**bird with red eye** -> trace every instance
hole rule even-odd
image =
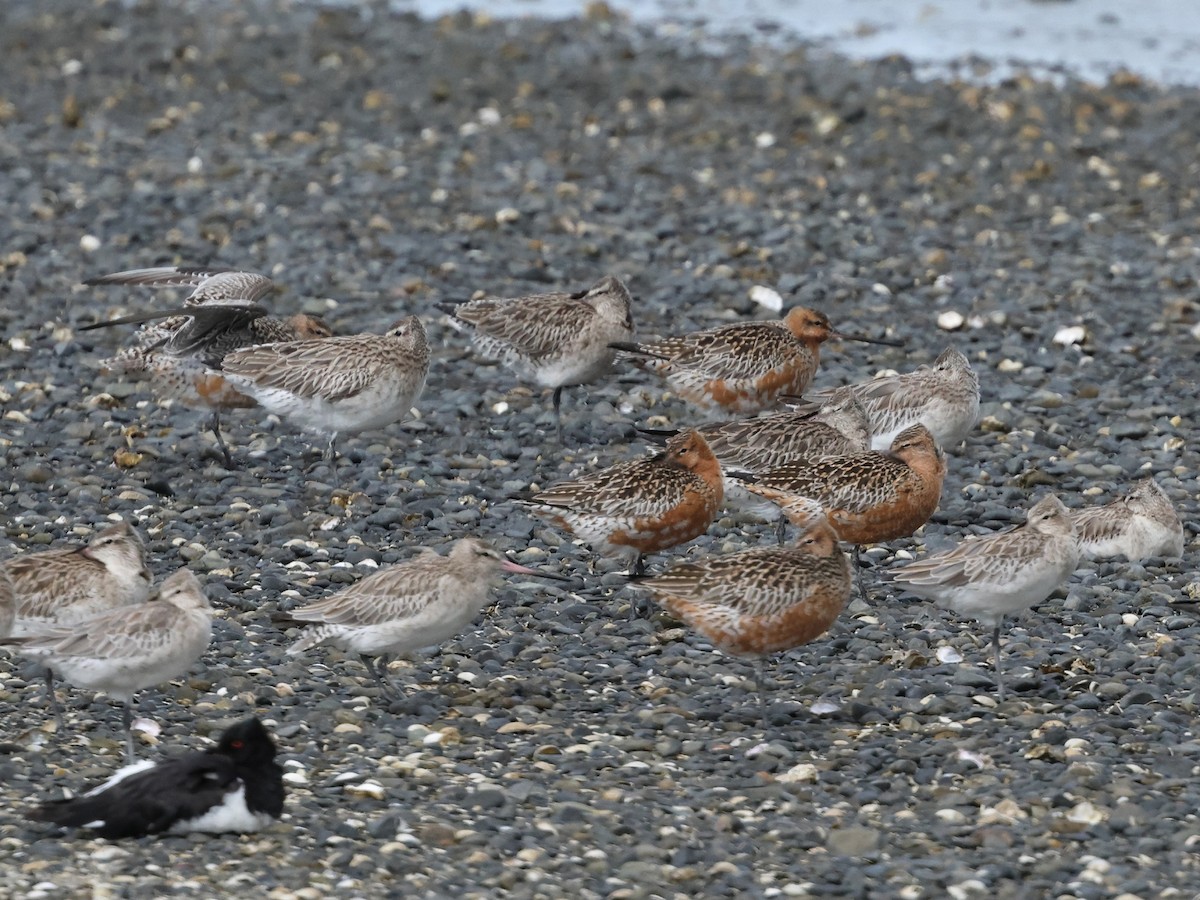
[[[108,781],[79,796],[50,801],[27,812],[28,818],[67,827],[87,829],[91,834],[108,839],[194,831],[214,833],[259,831],[281,816],[284,802],[283,769],[275,760],[277,746],[259,718],[251,717],[228,728],[214,747],[157,763],[143,761],[119,770]]]

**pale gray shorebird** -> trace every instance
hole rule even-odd
[[[415,557],[377,571],[332,596],[292,610],[289,616],[301,622],[316,623],[286,650],[292,657],[324,643],[358,654],[385,696],[399,696],[399,690],[386,672],[391,658],[443,643],[458,634],[488,604],[491,589],[504,571],[561,580],[562,576],[525,567],[511,561],[479,538],[459,539],[445,556],[426,547]]]
[[[219,366],[225,355],[235,349],[266,343],[327,338],[333,334],[325,322],[316,316],[301,313],[286,317],[272,317],[258,302],[274,289],[272,279],[257,273],[214,267],[157,267],[124,271],[87,280],[86,285],[125,285],[158,288],[194,288],[179,307],[125,316],[80,327],[80,331],[125,324],[142,324],[130,347],[101,362],[102,369],[117,373],[146,375],[160,396],[193,408],[209,408],[212,412],[210,426],[227,466],[233,466],[232,456],[220,432],[221,411],[257,406],[256,401],[227,382],[214,368]]]
[[[850,565],[819,503],[801,500],[806,515],[795,543],[786,547],[757,548],[726,555],[676,563],[662,574],[635,583],[653,592],[655,602],[709,639],[715,647],[727,654],[757,659],[756,686],[764,729],[767,724],[762,686],[765,657],[809,643],[827,631],[847,604],[851,583]]]
[[[56,626],[70,626],[100,614],[143,603],[150,592],[151,576],[147,567],[144,546],[137,532],[127,523],[121,522],[107,527],[94,534],[86,546],[68,549],[59,549],[21,555],[0,564],[0,571],[11,583],[15,599],[11,637],[18,638],[37,636]],[[61,731],[63,726],[62,711],[55,695],[53,666],[45,671],[47,700]]]
[[[1073,511],[1072,515],[1082,555],[1095,559],[1105,559],[1123,555],[1132,562],[1152,557],[1181,557],[1183,552],[1184,534],[1182,523],[1168,496],[1151,477],[1137,482],[1120,496],[1106,505]]]
[[[809,397],[819,404],[851,395],[859,400],[867,415],[873,449],[885,450],[899,433],[913,424],[924,424],[942,449],[953,449],[964,439],[979,419],[980,389],[978,377],[966,356],[955,348],[946,348],[931,365],[918,367],[913,372],[883,376],[852,385],[813,391]]]
[[[574,294],[555,292],[505,299],[486,296],[465,302],[442,305],[454,328],[470,332],[474,346],[485,356],[500,361],[543,387],[553,388],[552,400],[559,443],[564,443],[560,410],[563,387],[590,384],[612,371],[615,352],[608,344],[633,338],[630,292],[619,279],[608,274],[588,289]]]
[[[316,341],[296,341],[258,345],[226,353],[220,364],[220,374],[238,390],[254,398],[262,407],[303,429],[329,437],[327,459],[334,460],[336,438],[385,427],[407,417],[424,388],[430,362],[430,350],[424,327],[416,315],[395,322],[384,334],[361,334],[331,337]]]
[[[702,409],[751,414],[772,407],[781,395],[803,393],[818,368],[821,345],[831,338],[897,346],[897,342],[838,332],[824,313],[802,307],[794,307],[780,320],[728,324],[697,332],[643,343],[615,342],[610,346],[638,357],[638,365],[663,377],[675,394]]]
[[[1000,628],[1005,615],[1017,613],[1044,600],[1069,577],[1079,563],[1080,552],[1070,512],[1055,495],[1047,495],[1029,509],[1025,523],[1014,529],[986,536],[971,536],[950,550],[928,556],[894,571],[892,581],[908,592],[991,626],[998,694],[1001,701],[1005,698],[1000,646]]]
[[[73,686],[103,692],[123,703],[123,721],[128,759],[135,757],[132,732],[132,695],[182,675],[198,660],[211,641],[212,609],[195,575],[183,568],[164,580],[151,602],[104,612],[71,624],[43,626],[39,635],[15,641],[15,649],[22,655],[45,662]]]

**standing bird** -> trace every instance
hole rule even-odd
[[[149,594],[152,579],[146,563],[145,548],[138,533],[127,523],[122,522],[107,527],[96,533],[85,547],[60,549],[22,555],[0,564],[0,574],[7,576],[14,594],[12,638],[23,638],[40,635],[55,627],[72,626],[103,613],[117,611],[123,615],[126,607],[143,603]],[[48,704],[55,716],[60,732],[64,726],[62,712],[55,695],[53,667],[48,666],[45,671]]]
[[[446,557],[427,547],[412,559],[384,568],[332,596],[290,611],[292,619],[319,624],[307,630],[286,652],[293,656],[324,643],[357,653],[385,695],[399,696],[399,691],[386,674],[390,657],[443,643],[460,632],[487,604],[491,588],[503,571],[562,580],[561,576],[524,567],[507,559],[480,539],[464,537],[455,543]]]
[[[921,366],[913,372],[880,377],[856,384],[814,391],[811,396],[816,402],[825,403],[850,395],[858,399],[867,415],[874,449],[886,449],[900,432],[914,424],[923,424],[933,435],[939,446],[947,449],[957,447],[975,425],[979,417],[980,393],[979,379],[966,356],[955,348],[946,348],[930,366]]]
[[[254,346],[227,353],[220,363],[220,374],[239,390],[254,398],[262,407],[305,430],[329,436],[327,459],[334,460],[337,436],[381,428],[406,418],[423,389],[429,369],[430,350],[424,327],[417,316],[397,321],[384,335],[364,334],[331,337],[318,341],[295,341]]]
[[[147,760],[121,768],[111,779],[81,795],[47,802],[27,812],[29,819],[89,830],[96,836],[110,840],[166,833],[209,832],[257,832],[281,816],[284,798],[283,769],[275,760],[277,746],[258,718],[251,717],[226,729],[215,747],[156,763]]]
[[[180,569],[162,582],[156,598],[145,604],[103,612],[72,624],[47,625],[35,636],[13,641],[19,654],[42,661],[76,687],[101,691],[122,702],[127,758],[134,759],[132,731],[132,696],[137,692],[183,675],[202,654],[211,640],[211,607],[197,579],[188,569]]]
[[[653,457],[623,463],[573,480],[562,482],[521,499],[535,511],[577,535],[599,552],[630,561],[635,575],[642,574],[643,554],[669,549],[702,535],[714,520],[724,499],[721,467],[703,437],[695,430],[686,430],[670,438],[662,452]]]
[[[1109,503],[1102,506],[1073,511],[1072,515],[1082,555],[1099,560],[1122,555],[1131,561],[1154,557],[1181,557],[1183,552],[1184,534],[1182,523],[1168,496],[1151,477],[1137,482],[1127,491]]]
[[[471,332],[475,347],[485,356],[500,361],[542,386],[553,388],[552,400],[559,443],[564,443],[560,410],[563,387],[592,383],[612,371],[615,353],[609,344],[633,338],[630,292],[619,279],[608,274],[587,290],[573,294],[554,292],[509,299],[486,297],[443,306],[455,328]]]
[[[806,519],[794,546],[773,548],[758,548],[721,556],[676,563],[662,574],[636,583],[653,592],[655,602],[705,636],[716,648],[730,655],[757,658],[756,684],[763,724],[766,728],[765,703],[762,690],[764,660],[768,655],[805,645],[827,631],[844,608],[850,592],[850,568],[845,554],[839,549],[837,536],[820,507],[815,501],[802,501]]]
[[[126,271],[87,280],[86,285],[142,285],[157,288],[194,287],[181,307],[130,315],[82,326],[81,331],[124,324],[145,324],[130,347],[101,363],[104,370],[121,373],[145,373],[161,397],[180,401],[190,408],[206,407],[212,410],[211,429],[228,467],[232,467],[233,459],[220,431],[221,411],[256,406],[255,400],[232,386],[215,370],[226,354],[236,349],[266,343],[327,338],[333,333],[321,318],[303,313],[281,318],[270,316],[257,302],[273,290],[273,281],[262,274],[222,268],[162,267]]]
[[[664,377],[671,388],[685,400],[703,409],[740,413],[754,413],[773,406],[781,394],[802,394],[818,368],[821,344],[832,338],[898,346],[895,342],[836,332],[825,314],[803,307],[795,307],[781,320],[730,324],[649,343],[614,342],[609,346],[642,358],[639,365]]]
[[[969,537],[952,549],[916,561],[897,570],[892,578],[893,582],[908,592],[991,626],[998,694],[1001,701],[1005,699],[1000,650],[1000,629],[1004,615],[1022,611],[1045,599],[1070,576],[1078,564],[1080,553],[1071,514],[1056,496],[1048,495],[1032,506],[1023,525],[1014,529],[987,536]]]
[[[886,452],[869,451],[785,465],[747,479],[746,489],[780,504],[786,517],[798,514],[803,522],[807,517],[807,504],[798,501],[806,498],[817,501],[825,510],[838,539],[854,544],[855,563],[859,563],[859,546],[910,536],[929,520],[938,505],[946,469],[945,458],[927,428],[917,423],[899,434]],[[858,575],[860,593],[867,599]],[[780,520],[780,541],[784,526]]]

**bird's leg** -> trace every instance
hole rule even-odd
[[[997,619],[993,629],[992,639],[994,655],[994,664],[996,676],[998,692],[998,698],[1001,703],[1005,700],[1005,690],[1001,662],[1000,634],[1001,628],[1001,619]]]
[[[373,677],[384,696],[394,699],[399,699],[400,695],[399,689],[391,680],[387,670],[387,665],[391,658],[386,655],[382,655],[376,660],[365,654],[360,654],[361,660]]]
[[[228,447],[223,439],[220,428],[220,415],[219,410],[214,410],[212,416],[210,426],[217,444],[223,455],[226,468],[231,469],[234,467],[233,458]]]
[[[637,578],[642,577],[645,573],[644,555],[639,552],[636,557],[631,574],[631,578]],[[635,595],[631,601],[630,606],[630,621],[639,618],[641,605],[639,596]]]
[[[866,591],[863,579],[862,570],[862,564],[860,552],[860,545],[854,543],[852,553],[852,562],[854,570],[854,576],[860,597],[864,603],[869,603],[869,597]]]
[[[755,686],[758,702],[761,724],[765,737],[769,730],[767,715],[767,708],[764,690],[766,655],[758,655],[755,670]]]
[[[127,764],[132,763],[135,759],[135,752],[132,734],[132,711],[131,698],[126,698],[123,705],[122,721],[125,732],[126,742],[126,758]]]
[[[554,389],[552,396],[552,403],[555,416],[557,439],[560,446],[565,446],[561,415],[561,402],[563,387],[559,386]]]
[[[53,670],[49,667],[45,667],[45,680],[47,699],[48,705],[53,712],[56,721],[57,733],[61,735],[65,729],[65,723],[62,709],[57,700],[54,684],[54,675]]]

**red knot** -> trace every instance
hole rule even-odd
[[[750,413],[773,407],[781,394],[802,394],[818,368],[821,344],[832,338],[892,345],[896,343],[836,331],[824,313],[796,306],[781,320],[729,324],[698,332],[641,343],[616,342],[611,346],[641,358],[639,365],[664,377],[672,390],[687,401],[703,409]]]

